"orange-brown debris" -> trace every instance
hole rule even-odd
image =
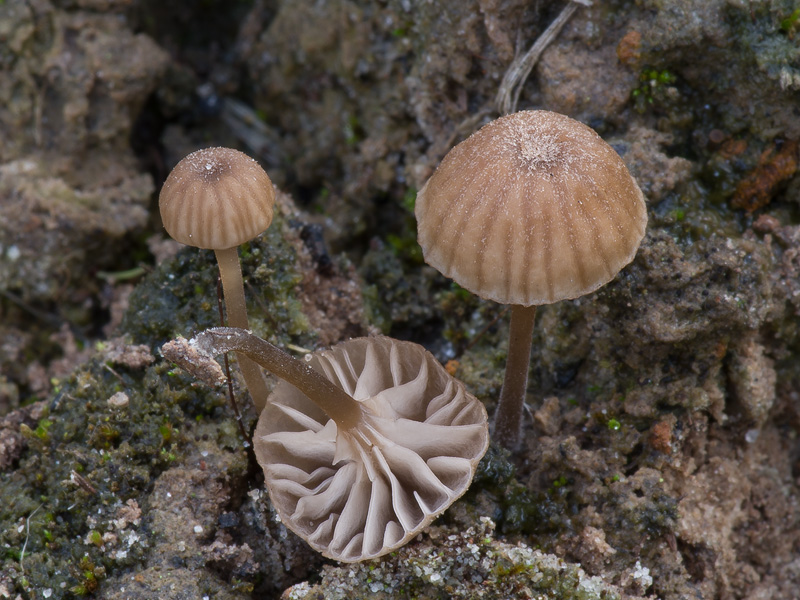
[[[777,153],[771,148],[762,153],[758,165],[738,184],[730,204],[735,208],[742,209],[750,213],[769,204],[783,182],[791,178],[797,170],[798,158],[798,142],[788,139]]]
[[[635,30],[630,30],[620,41],[616,50],[619,61],[627,66],[635,65],[639,60],[641,56],[641,42],[642,38],[641,33]]]
[[[651,428],[649,442],[652,448],[664,453],[671,453],[672,429],[672,424],[665,420],[654,424]]]

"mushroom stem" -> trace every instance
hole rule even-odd
[[[214,354],[232,351],[243,354],[274,374],[299,389],[332,419],[340,429],[352,429],[361,419],[364,409],[360,403],[320,373],[266,341],[244,329],[219,327],[209,329],[195,336],[194,343],[204,352]]]
[[[245,300],[243,283],[237,247],[223,249],[216,249],[215,253],[219,266],[224,298],[227,312],[228,326],[244,329],[249,327]],[[237,354],[238,362],[247,387],[250,393],[257,413],[261,412],[266,405],[268,390],[258,365],[245,355]]]
[[[536,305],[529,306],[513,305],[511,311],[508,353],[504,381],[495,415],[494,433],[504,446],[514,451],[519,445],[523,407],[526,393],[533,331],[536,311]]]

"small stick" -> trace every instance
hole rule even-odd
[[[539,37],[525,54],[521,57],[517,57],[511,64],[505,74],[499,88],[495,101],[496,109],[502,116],[516,111],[521,90],[531,71],[545,49],[557,36],[560,31],[580,5],[591,6],[592,0],[571,0],[568,4]]]
[[[21,550],[19,562],[20,566],[20,571],[24,576],[25,572],[23,561],[29,537],[30,519],[41,509],[44,504],[45,503],[41,503],[26,519],[26,537],[25,541]]]
[[[104,362],[103,367],[118,379],[121,383],[125,384],[124,378],[115,370],[110,366]]]

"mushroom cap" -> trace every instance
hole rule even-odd
[[[270,497],[283,523],[324,555],[347,563],[381,556],[405,544],[467,490],[478,463],[488,447],[487,413],[482,403],[466,391],[463,384],[448,374],[430,353],[417,344],[379,336],[351,340],[307,357],[309,364],[364,405],[365,411],[361,424],[351,430],[338,429],[336,423],[294,386],[280,381],[261,414],[254,437],[254,452],[263,469]]]
[[[647,215],[643,194],[618,154],[594,130],[564,115],[547,111],[522,111],[493,120],[450,151],[417,196],[418,239],[427,263],[479,296],[502,303],[532,306],[574,298],[590,293],[611,280],[634,256],[645,233]]]
[[[173,239],[190,246],[219,250],[235,247],[259,235],[271,225],[275,195],[271,180],[256,161],[240,151],[228,148],[214,147],[193,152],[180,161],[170,173],[160,193],[159,206],[164,227]]]

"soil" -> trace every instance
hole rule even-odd
[[[191,150],[212,145],[238,147],[259,160],[279,189],[274,224],[240,251],[253,332],[299,355],[350,337],[379,332],[423,344],[493,412],[502,382],[509,318],[506,308],[477,298],[425,265],[416,238],[413,199],[449,148],[498,115],[495,102],[505,73],[571,2],[381,0],[259,0],[155,3],[150,0],[0,0],[0,580],[0,598],[638,598],[683,599],[792,598],[800,587],[800,125],[800,13],[792,0],[612,0],[579,5],[522,82],[517,108],[560,111],[593,127],[621,155],[647,197],[648,231],[634,261],[597,293],[538,309],[522,449],[509,454],[494,440],[468,492],[431,527],[402,549],[375,561],[344,566],[319,556],[279,521],[222,389],[209,387],[164,360],[158,351],[167,340],[218,324],[214,253],[170,244],[157,216],[157,191],[171,168]],[[256,419],[234,365],[234,387],[249,431]]]

